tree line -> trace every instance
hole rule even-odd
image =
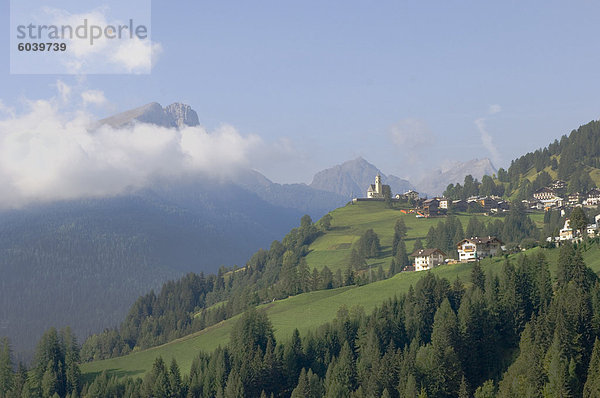
[[[158,358],[144,379],[119,379],[104,372],[90,382],[81,384],[69,375],[68,356],[76,357],[66,334],[51,332],[39,343],[37,364],[30,372],[10,373],[13,381],[6,383],[4,373],[0,371],[0,393],[11,397],[16,388],[26,389],[31,397],[73,396],[88,397],[322,397],[494,397],[598,397],[600,390],[600,283],[595,273],[585,265],[580,249],[567,244],[561,247],[558,259],[556,280],[552,282],[547,260],[542,251],[530,256],[522,255],[512,262],[507,259],[498,273],[485,273],[478,263],[474,263],[468,285],[458,279],[451,281],[427,273],[406,293],[390,299],[367,314],[360,307],[340,308],[335,320],[301,336],[297,330],[281,341],[275,340],[273,328],[265,313],[252,309],[244,313],[233,329],[229,344],[210,353],[199,353],[188,372],[183,377],[175,360]],[[5,363],[5,354],[0,357],[0,364]]]
[[[499,169],[497,175],[499,182],[506,183],[509,196],[516,190],[520,199],[529,198],[534,191],[549,184],[549,174],[544,170],[548,168],[556,172],[557,178],[567,183],[567,193],[584,192],[596,186],[586,170],[586,166],[600,168],[600,121],[593,121],[574,130],[568,135],[563,135],[560,140],[556,140],[546,147],[526,154],[512,161],[509,170]],[[533,169],[539,174],[533,182],[523,176]]]

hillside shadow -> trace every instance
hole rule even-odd
[[[130,377],[134,377],[144,373],[144,370],[139,369],[127,371],[123,370],[116,369],[106,369],[107,376],[110,377],[116,376],[118,378]],[[93,382],[102,372],[98,371],[96,372],[91,372],[82,374],[82,381],[84,384]]]
[[[342,231],[349,230],[352,228],[349,226],[333,226],[327,231]]]

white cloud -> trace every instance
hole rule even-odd
[[[60,97],[63,102],[67,102],[69,100],[71,93],[71,87],[59,79],[56,84],[57,90]]]
[[[144,73],[151,70],[151,67],[162,51],[162,46],[157,43],[152,43],[147,40],[141,40],[137,38],[120,42],[117,48],[112,54],[110,60],[114,63],[122,66],[130,73]]]
[[[146,186],[157,178],[179,176],[198,173],[219,177],[226,177],[235,173],[241,168],[250,168],[254,159],[264,152],[268,153],[271,149],[257,135],[242,135],[232,126],[224,125],[210,132],[201,127],[186,127],[180,130],[139,123],[118,130],[106,125],[91,130],[95,117],[80,109],[69,114],[62,112],[60,101],[52,100],[27,101],[28,108],[26,112],[18,115],[7,113],[0,121],[0,187],[0,207],[18,207],[31,202],[113,195]],[[101,97],[97,94],[92,94],[88,91],[86,95],[94,100]]]
[[[13,108],[6,105],[4,103],[1,99],[0,101],[0,114],[3,114],[12,117],[14,117],[15,111]]]
[[[81,93],[81,97],[83,101],[84,105],[90,104],[95,105],[102,105],[104,104],[108,101],[105,97],[103,92],[99,90],[86,90]]]
[[[480,132],[482,144],[489,152],[493,162],[498,165],[500,158],[499,152],[493,142],[493,139],[491,135],[487,130],[486,125],[486,118],[478,118],[474,122]]]
[[[424,121],[418,119],[408,118],[402,120],[391,127],[390,134],[392,141],[404,155],[408,157],[411,161],[415,161],[422,152],[429,146],[433,145],[435,141],[435,136]]]
[[[84,73],[149,73],[163,51],[160,43],[151,41],[149,37],[141,39],[135,35],[131,39],[126,28],[119,39],[120,26],[127,26],[128,24],[108,17],[110,11],[109,7],[99,7],[87,12],[76,14],[60,9],[46,7],[42,10],[50,19],[50,24],[58,27],[69,26],[73,28],[73,37],[65,40],[68,50],[62,54],[60,60],[67,73],[79,74]],[[87,32],[86,38],[77,37],[77,29],[87,24],[87,29],[82,29],[81,32]],[[111,31],[114,38],[106,38],[105,33],[109,27],[116,27]],[[92,39],[92,25],[96,31],[96,36]]]
[[[491,104],[488,109],[488,113],[491,115],[501,112],[502,109],[500,105],[496,104]]]

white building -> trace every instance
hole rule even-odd
[[[587,197],[585,201],[585,204],[589,206],[597,206],[600,202],[600,191],[596,188],[594,188],[587,193]]]
[[[446,209],[446,211],[449,207],[449,201],[447,198],[441,197],[443,198],[439,198],[439,208],[442,209]]]
[[[570,240],[569,241],[573,239],[574,235],[573,231],[570,225],[570,219],[566,219],[565,222],[564,227],[559,232],[559,240],[563,241],[568,240]]]
[[[439,249],[434,248],[432,249],[420,249],[409,255],[415,259],[414,264],[415,271],[419,271],[428,270],[433,268],[441,264],[443,264],[446,257],[445,253]]]
[[[378,174],[375,179],[375,184],[371,184],[368,189],[367,192],[367,198],[382,199],[384,198],[381,180],[381,176]]]
[[[495,255],[502,250],[501,247],[502,243],[497,237],[480,238],[477,237],[466,239],[457,244],[457,250],[459,254],[459,261],[463,262],[474,261],[483,258]]]
[[[556,196],[554,190],[551,189],[546,187],[545,187],[538,189],[533,195],[534,198],[541,201],[545,201],[553,199]]]
[[[418,200],[419,198],[419,193],[413,190],[406,191],[403,195],[408,199]]]

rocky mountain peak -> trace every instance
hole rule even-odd
[[[165,113],[171,117],[179,129],[185,126],[195,126],[199,125],[199,119],[197,113],[189,105],[181,103],[176,102],[176,103],[171,104],[164,108]]]
[[[143,106],[126,111],[99,121],[99,125],[110,125],[111,127],[118,128],[126,127],[136,122],[148,123],[163,127],[174,128],[181,128],[185,126],[195,126],[199,125],[198,115],[189,105],[181,103],[174,103],[164,108],[158,102],[153,102]]]

